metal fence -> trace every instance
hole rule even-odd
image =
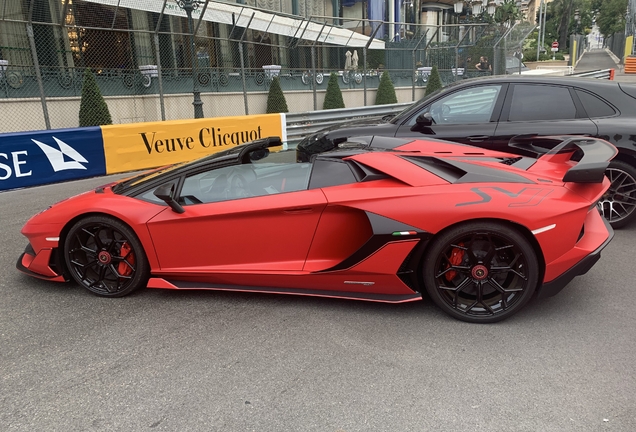
[[[472,23],[439,26],[395,23],[314,15],[308,19],[239,5],[202,1],[198,10],[188,11],[181,9],[172,1],[139,0],[125,2],[130,8],[119,7],[122,0],[4,0],[0,14],[0,132],[72,127],[78,127],[78,116],[85,72],[91,71],[116,123],[193,118],[193,102],[200,93],[202,116],[209,117],[264,113],[266,105],[267,92],[274,77],[278,78],[291,110],[298,112],[321,108],[329,76],[335,74],[348,106],[372,106],[381,73],[387,70],[394,85],[402,94],[401,100],[415,100],[422,96],[432,66],[438,66],[443,84],[481,74],[474,66],[480,56],[489,56],[495,74],[506,73],[508,60],[535,26],[521,22],[511,27],[496,24]]]
[[[569,43],[570,50],[569,65],[576,68],[576,65],[581,58],[585,51],[588,47],[588,40],[586,35],[581,35],[578,34],[574,35],[570,35],[570,45]]]
[[[605,39],[605,46],[610,49],[613,54],[622,61],[625,54],[625,32],[617,32]]]

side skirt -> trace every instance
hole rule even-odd
[[[265,293],[270,294],[282,294],[306,296],[345,299],[387,303],[402,303],[422,300],[422,296],[418,293],[393,295],[372,293],[355,292],[311,290],[296,288],[281,288],[249,286],[237,286],[231,285],[211,284],[200,282],[195,282],[158,278],[151,278],[146,286],[149,288],[170,289],[177,290],[214,290],[240,292]]]

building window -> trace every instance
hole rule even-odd
[[[76,66],[100,69],[129,69],[135,67],[135,62],[133,57],[132,40],[128,31],[120,31],[129,29],[129,10],[76,0],[70,0],[66,20],[71,50]]]

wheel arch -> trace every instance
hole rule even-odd
[[[618,149],[618,153],[614,159],[615,160],[624,162],[630,165],[636,169],[636,153],[628,152],[625,150],[619,147]]]
[[[57,258],[65,277],[70,277],[70,274],[66,264],[66,261],[64,257],[64,246],[67,236],[71,229],[79,220],[90,217],[97,216],[110,218],[118,221],[123,224],[139,237],[131,225],[122,219],[105,212],[93,211],[94,212],[83,213],[71,218],[64,226],[60,232],[57,251]],[[143,250],[147,257],[148,257],[148,252]],[[139,239],[140,243],[143,247],[143,242]]]
[[[536,238],[528,228],[518,223],[508,220],[496,218],[479,218],[462,221],[452,224],[439,231],[425,241],[420,243],[407,259],[407,263],[403,266],[410,270],[411,282],[417,287],[417,291],[423,294],[425,291],[422,268],[425,256],[426,256],[430,247],[432,240],[447,231],[463,224],[478,222],[491,222],[504,224],[514,229],[526,238],[532,247],[537,257],[540,272],[538,276],[539,286],[542,284],[544,278],[546,265],[543,252]]]

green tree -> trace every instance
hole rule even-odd
[[[509,27],[513,25],[516,21],[520,19],[521,15],[520,11],[516,4],[516,0],[504,0],[502,4],[497,8],[495,13],[494,20],[495,22],[507,25]]]
[[[88,67],[84,74],[79,115],[79,126],[84,127],[106,125],[112,124],[112,119],[107,105],[100,91],[94,76]]]
[[[592,15],[591,11],[596,7],[597,0],[553,0],[547,4],[546,22],[545,29],[545,41],[547,45],[548,53],[551,57],[549,50],[551,42],[558,40],[560,51],[567,51],[569,40],[569,36],[574,33],[583,34],[588,33],[587,29],[592,27]],[[575,22],[575,10],[579,10],[579,18],[580,22]],[[624,2],[626,8],[627,0],[619,0]],[[603,0],[602,4],[606,4],[608,0]],[[615,16],[611,15],[611,20],[615,20]],[[616,0],[609,0],[610,3]]]
[[[376,100],[375,105],[390,104],[397,103],[397,99],[394,86],[390,78],[388,71],[384,71],[381,77],[376,96]]]
[[[338,76],[335,72],[331,72],[327,87],[325,98],[323,105],[323,109],[330,109],[345,108],[345,106],[341,90],[338,83]]]
[[[426,86],[425,97],[432,93],[443,87],[437,66],[433,66]]]
[[[601,4],[598,16],[596,21],[600,31],[604,36],[608,37],[615,33],[625,31],[625,13],[627,6],[628,0],[604,0]]]
[[[279,77],[273,77],[269,90],[267,102],[267,109],[266,113],[285,113],[289,111],[284,94],[280,86]]]

